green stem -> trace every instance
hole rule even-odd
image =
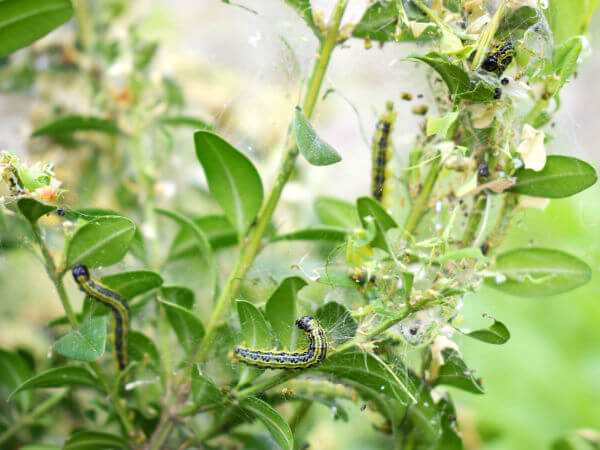
[[[413,205],[411,212],[406,222],[405,229],[407,233],[413,233],[417,227],[428,206],[429,198],[438,176],[441,165],[441,155],[437,155],[439,156],[433,161],[429,172],[426,178],[423,186]]]
[[[236,263],[218,299],[207,324],[206,333],[197,352],[196,358],[198,362],[204,361],[208,355],[214,340],[218,323],[230,307],[231,300],[239,287],[240,280],[244,278],[261,246],[262,240],[280,198],[283,189],[293,171],[298,153],[296,145],[291,145],[284,155],[274,183],[265,202],[258,215],[256,223],[240,250]],[[320,47],[308,85],[303,107],[304,114],[310,119],[330,60],[332,52],[336,45],[341,22],[348,0],[339,0],[329,25],[327,34]]]
[[[76,0],[76,8],[78,31],[78,37],[83,49],[87,51],[92,47],[94,38],[93,26],[89,10],[88,0]]]
[[[22,418],[20,421],[9,428],[0,435],[0,446],[9,439],[21,429],[26,426],[34,423],[34,421],[52,408],[66,397],[68,390],[66,389],[54,394],[40,404],[32,411]]]
[[[295,437],[299,424],[308,412],[313,402],[307,400],[303,400],[297,407],[292,417],[290,418],[289,423],[290,429]]]
[[[462,246],[465,248],[470,247],[474,243],[475,235],[478,230],[485,210],[487,206],[488,199],[486,193],[480,193],[475,199],[469,217],[466,229],[462,241]]]
[[[501,0],[497,10],[492,19],[481,34],[477,42],[477,48],[475,56],[472,63],[471,70],[475,70],[479,67],[485,51],[488,47],[499,26],[504,10],[505,4],[504,0]]]

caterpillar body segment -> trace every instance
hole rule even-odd
[[[325,331],[315,319],[310,316],[304,316],[295,322],[296,326],[303,331],[307,338],[309,345],[306,350],[297,352],[269,351],[248,348],[243,346],[236,346],[234,349],[234,361],[240,361],[248,365],[266,369],[306,369],[317,365],[326,357],[327,353],[328,344]]]
[[[77,265],[72,269],[73,276],[82,291],[89,295],[93,299],[109,307],[114,317],[114,330],[113,338],[115,350],[115,355],[119,369],[122,370],[127,366],[128,358],[128,335],[130,323],[130,311],[126,301],[123,297],[113,290],[91,278],[88,268],[83,265]]]
[[[389,181],[390,177],[389,164],[393,154],[393,149],[391,141],[391,136],[396,117],[396,113],[392,102],[387,102],[385,111],[380,118],[377,124],[375,133],[372,144],[372,176],[371,195],[378,201],[385,204],[390,190]]]

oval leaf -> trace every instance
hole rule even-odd
[[[88,117],[77,115],[70,115],[58,119],[44,125],[32,133],[32,137],[47,135],[54,136],[62,136],[74,133],[78,131],[95,131],[107,134],[119,134],[120,131],[115,121],[93,117]]]
[[[79,263],[90,267],[109,266],[122,260],[129,249],[135,230],[135,225],[130,219],[119,216],[96,217],[78,229],[67,245],[67,268]]]
[[[206,236],[213,250],[214,251],[237,244],[238,240],[237,233],[225,216],[214,215],[212,216],[206,216],[192,220]],[[193,255],[197,250],[196,240],[193,234],[186,228],[182,228],[178,234],[174,238],[169,251],[169,261],[173,261]]]
[[[470,331],[459,330],[464,334],[470,337],[487,343],[500,345],[506,343],[510,338],[510,333],[507,327],[501,322],[494,319],[494,323],[488,328]]]
[[[327,357],[315,370],[329,374],[347,382],[352,386],[357,385],[366,387],[385,396],[391,397],[405,404],[417,402],[413,393],[417,391],[408,380],[404,380],[400,378],[382,361],[371,354],[352,349],[351,350],[342,352],[337,352]]]
[[[248,347],[259,349],[268,349],[272,347],[271,333],[268,324],[263,315],[252,303],[242,300],[236,300],[237,311],[241,329],[240,337],[240,343]],[[241,371],[239,385],[245,384],[260,374],[262,370],[248,366],[244,366]]]
[[[297,146],[299,150],[309,163],[316,166],[324,166],[333,164],[342,160],[341,156],[327,143],[318,136],[310,123],[299,107],[297,107],[295,114],[294,132]]]
[[[161,276],[154,272],[150,271],[141,270],[139,271],[134,271],[126,272],[105,276],[101,278],[101,282],[117,292],[126,299],[131,299],[159,287],[163,284],[163,280]]]
[[[49,203],[43,202],[33,198],[23,198],[25,199],[20,199],[17,203],[19,210],[31,223],[35,223],[38,219],[44,215],[57,209],[57,206]]]
[[[318,219],[325,225],[347,229],[351,229],[357,226],[359,220],[356,208],[353,204],[339,199],[324,197],[318,197],[315,202],[315,208]]]
[[[240,401],[240,407],[250,413],[262,422],[266,427],[277,444],[284,450],[293,450],[294,446],[293,434],[288,424],[278,412],[271,406],[267,403],[254,397],[247,397]]]
[[[471,83],[468,74],[459,66],[452,63],[445,57],[435,52],[431,52],[424,56],[411,56],[407,58],[413,60],[425,63],[437,72],[444,81],[448,88],[451,94],[460,94],[471,90]]]
[[[440,369],[438,377],[435,382],[435,385],[447,385],[455,387],[465,391],[477,394],[483,394],[485,392],[480,379],[476,379],[468,368],[460,355],[453,349],[447,348],[442,351],[444,362]]]
[[[202,406],[208,404],[213,404],[221,402],[225,396],[208,377],[202,374],[199,366],[196,366],[192,372],[192,390],[194,402],[196,406]]]
[[[494,278],[485,279],[487,284],[509,294],[519,296],[546,296],[559,294],[580,287],[589,281],[591,277],[591,269],[586,263],[574,256],[558,250],[541,248],[527,248],[513,250],[499,255],[496,260],[495,270],[499,274]]]
[[[298,329],[294,324],[298,318],[297,307],[297,297],[298,291],[308,284],[303,278],[294,276],[284,279],[267,301],[265,309],[267,317],[282,347],[287,348],[292,350],[296,348],[298,339]]]
[[[65,366],[59,368],[51,369],[34,376],[23,383],[11,394],[11,397],[17,393],[25,390],[41,388],[51,388],[72,386],[101,387],[97,379],[86,368],[75,366]]]
[[[79,329],[72,331],[58,340],[54,345],[54,349],[62,355],[75,360],[86,361],[94,361],[99,358],[104,354],[106,341],[106,324],[102,318],[94,318],[84,323]]]
[[[516,172],[517,183],[511,187],[509,191],[536,197],[553,198],[561,198],[568,197],[584,190],[593,185],[597,180],[597,175],[595,169],[587,163],[576,158],[566,156],[554,155],[547,156],[546,164],[542,170],[538,172],[531,169],[521,169]]]
[[[160,358],[159,353],[153,341],[145,335],[136,331],[130,331],[128,339],[128,350],[129,356],[132,361],[148,362],[156,368],[160,367]]]
[[[204,336],[204,327],[202,322],[195,314],[183,307],[161,299],[160,304],[164,307],[168,320],[172,327],[179,341],[186,351],[189,352],[198,346]]]
[[[235,228],[240,236],[243,236],[250,225],[257,215],[262,204],[263,198],[263,186],[258,172],[250,160],[242,153],[216,134],[206,131],[199,131],[194,134],[196,155],[204,170],[210,191],[225,213],[230,222]]]
[[[5,399],[19,386],[25,381],[31,377],[33,373],[32,369],[26,360],[21,354],[14,352],[10,352],[0,349],[0,367],[3,367],[0,371],[0,398]],[[31,392],[22,392],[17,395],[16,399],[19,405],[21,411],[28,411],[33,397]]]
[[[346,341],[352,338],[356,333],[358,326],[356,322],[346,307],[340,303],[334,302],[329,302],[317,309],[314,317],[319,321],[320,325],[327,331],[327,338],[329,343],[335,345]]]
[[[341,242],[345,241],[347,233],[346,229],[330,227],[313,227],[294,231],[284,234],[276,236],[271,240],[272,242],[279,241],[312,241],[335,242]]]
[[[185,287],[175,286],[170,286],[168,287],[163,287],[161,290],[161,294],[164,298],[170,302],[180,306],[189,310],[192,310],[195,300],[193,291]]]
[[[0,58],[29,45],[69,20],[73,14],[73,8],[69,0],[5,0],[0,3]]]
[[[65,450],[82,450],[111,449],[126,449],[130,448],[126,441],[122,438],[118,436],[102,432],[92,431],[78,431],[69,436],[63,448]]]
[[[376,235],[371,244],[375,247],[377,247],[388,251],[388,246],[386,237],[386,233],[389,229],[399,227],[394,220],[378,202],[371,198],[367,197],[363,197],[358,199],[357,200],[357,209],[362,224],[364,228],[368,227],[366,218],[370,216],[375,219]]]

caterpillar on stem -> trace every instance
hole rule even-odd
[[[372,148],[372,184],[371,191],[373,197],[378,201],[384,203],[389,192],[389,181],[388,165],[393,153],[393,149],[391,143],[391,135],[396,116],[393,103],[389,101],[386,104],[386,110],[379,119],[373,139]]]
[[[266,369],[306,369],[317,365],[326,357],[328,345],[325,331],[320,325],[317,320],[310,316],[304,316],[297,320],[295,323],[298,328],[303,331],[306,336],[309,343],[308,349],[297,352],[272,351],[258,350],[249,348],[242,346],[235,346],[234,353],[233,362],[240,361],[248,365]]]
[[[114,339],[115,355],[119,369],[122,370],[127,366],[128,354],[128,335],[130,320],[130,310],[124,298],[118,293],[97,281],[92,280],[88,268],[79,264],[73,267],[72,273],[74,278],[81,290],[97,301],[109,307],[113,314],[115,319],[114,332]]]

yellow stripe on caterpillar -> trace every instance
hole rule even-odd
[[[240,361],[248,365],[266,369],[306,369],[317,365],[326,357],[327,353],[328,344],[325,331],[315,319],[310,316],[304,316],[295,322],[296,326],[303,331],[306,336],[310,346],[305,350],[297,352],[271,351],[260,350],[249,348],[242,346],[236,346],[234,349],[233,362]]]
[[[122,370],[127,366],[128,354],[128,337],[130,322],[130,313],[129,308],[125,300],[120,294],[97,281],[91,279],[89,271],[86,266],[78,264],[73,268],[72,273],[81,290],[95,300],[109,307],[114,316],[114,335],[113,333],[115,351],[115,355],[119,369]]]

